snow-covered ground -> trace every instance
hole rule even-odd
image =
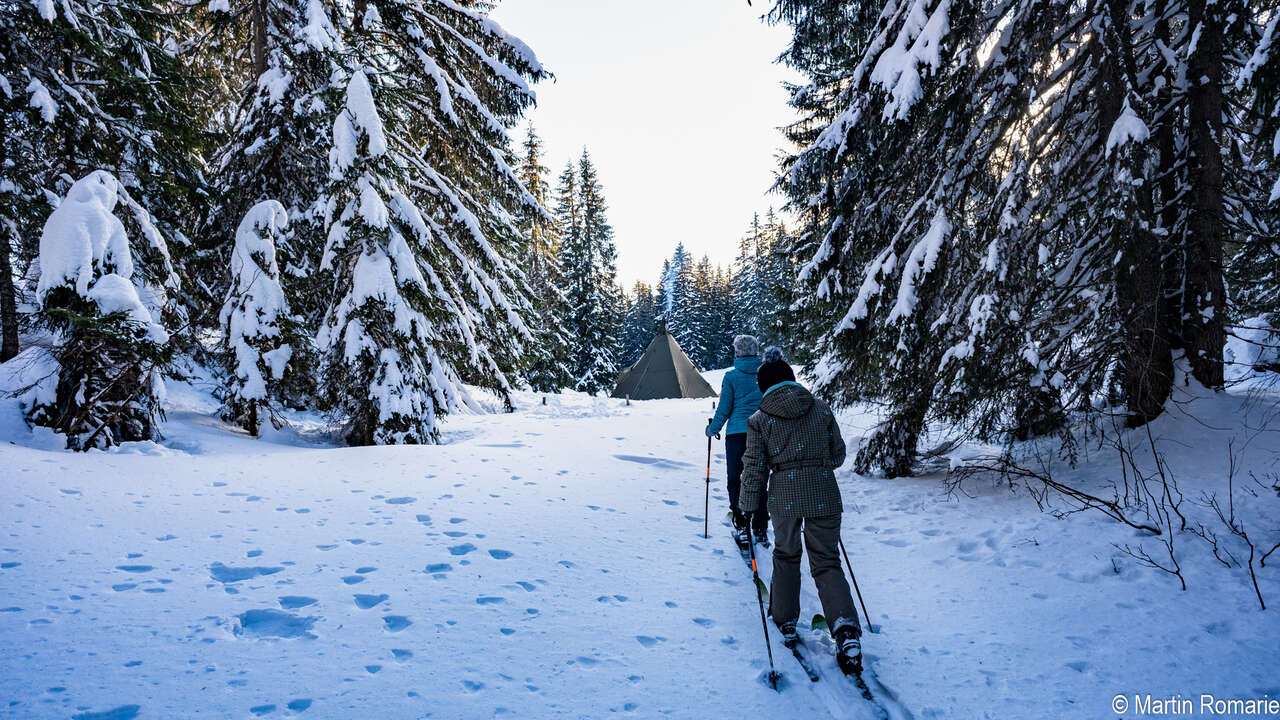
[[[373,718],[604,717],[863,717],[866,711],[831,681],[809,684],[774,635],[774,655],[788,682],[779,694],[760,683],[767,658],[751,578],[727,536],[722,445],[714,447],[710,539],[702,539],[707,400],[633,403],[575,395],[518,397],[515,414],[453,416],[447,424],[445,446],[332,449],[287,432],[254,441],[217,420],[212,400],[194,388],[173,386],[165,442],[133,444],[114,452],[67,453],[23,428],[14,401],[0,403],[0,716],[19,718]],[[1054,519],[1022,493],[971,483],[968,496],[946,496],[937,476],[892,481],[859,477],[846,470],[840,475],[847,506],[843,535],[878,632],[863,642],[879,678],[915,718],[1112,718],[1115,694],[1280,698],[1280,608],[1261,612],[1244,572],[1221,569],[1199,548],[1187,551],[1188,593],[1163,573],[1138,566],[1113,547],[1135,541],[1134,532],[1095,513]],[[1185,492],[1222,479],[1228,437],[1248,435],[1240,397],[1197,399],[1213,427],[1175,416],[1159,422]],[[1246,447],[1243,462],[1260,472],[1275,471],[1279,443],[1272,432]],[[842,420],[853,447],[873,416],[850,412]],[[1280,607],[1280,577],[1271,566],[1259,576],[1267,597]],[[1112,470],[1103,452],[1076,474]],[[805,613],[819,611],[811,585],[806,586]]]

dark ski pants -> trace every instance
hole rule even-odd
[[[824,616],[833,632],[847,623],[858,629],[859,619],[839,557],[839,546],[841,515],[804,518],[775,518],[773,522],[774,531],[773,570],[771,594],[771,616],[777,625],[797,621],[800,611],[799,605],[801,582],[800,568],[802,535],[804,548],[808,555],[811,573],[818,590]]]
[[[725,436],[726,461],[728,472],[728,480],[727,484],[734,527],[739,528],[744,526],[747,522],[746,514],[742,512],[739,506],[739,500],[741,484],[740,480],[743,469],[743,457],[746,446],[747,433],[734,433]],[[767,491],[761,495],[761,509],[752,516],[752,529],[755,534],[761,535],[766,532],[770,520],[767,509]]]

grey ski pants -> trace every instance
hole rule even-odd
[[[800,568],[802,534],[804,548],[808,555],[811,574],[817,587],[824,615],[832,632],[847,624],[852,624],[855,629],[859,628],[858,616],[839,557],[840,514],[820,517],[800,518],[773,518],[774,535],[773,566],[770,613],[775,623],[779,625],[798,620],[801,582]]]

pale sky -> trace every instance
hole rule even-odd
[[[570,157],[576,159],[586,145],[599,170],[616,236],[619,282],[628,290],[637,279],[653,284],[676,244],[683,241],[696,258],[708,253],[714,264],[729,265],[754,212],[783,204],[781,196],[768,193],[777,165],[776,156],[786,141],[777,129],[793,118],[781,81],[798,76],[772,61],[785,48],[789,35],[787,26],[768,27],[759,18],[772,3],[759,0],[750,8],[745,0],[503,0],[491,15],[509,32],[526,42],[556,79],[535,86],[539,106],[528,113],[546,144],[552,184]],[[524,139],[523,125],[512,133],[517,143]]]

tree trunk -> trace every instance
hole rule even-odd
[[[1143,425],[1160,414],[1172,390],[1173,368],[1170,341],[1170,324],[1161,311],[1164,303],[1161,241],[1150,229],[1155,225],[1150,182],[1135,183],[1121,179],[1119,213],[1112,224],[1113,243],[1120,253],[1115,268],[1115,285],[1120,325],[1120,363],[1122,390],[1129,415],[1127,423],[1131,428]],[[1101,88],[1099,133],[1105,138],[1122,111],[1134,69],[1127,6],[1123,1],[1110,0],[1111,25],[1103,41],[1107,55],[1102,64],[1103,82]],[[1144,143],[1136,142],[1114,149],[1118,156],[1113,161],[1117,172],[1127,168],[1130,178],[1146,180],[1148,151]]]
[[[248,404],[245,424],[245,428],[252,437],[259,437],[259,432],[258,401],[250,400]]]
[[[13,274],[10,256],[11,249],[6,237],[0,250],[0,362],[8,361],[17,355],[19,351],[18,321],[16,303],[16,294],[13,279]]]
[[[254,0],[252,4],[253,12],[252,22],[253,28],[252,54],[255,73],[259,78],[264,74],[267,68],[266,46],[267,42],[267,17],[266,0]]]
[[[1163,321],[1169,329],[1169,338],[1172,349],[1181,349],[1183,345],[1179,324],[1182,313],[1185,258],[1184,227],[1180,227],[1179,174],[1175,171],[1179,163],[1176,142],[1176,132],[1180,117],[1177,109],[1162,110],[1172,107],[1174,85],[1178,82],[1171,67],[1164,71],[1165,84],[1157,92],[1156,104],[1163,112],[1157,119],[1153,135],[1157,159],[1155,171],[1158,175],[1156,205],[1160,226],[1165,232],[1161,237],[1162,290],[1163,300],[1161,311]],[[1158,18],[1155,29],[1156,41],[1172,46],[1171,33],[1165,3],[1160,3],[1152,11]]]
[[[1223,278],[1223,249],[1225,233],[1223,198],[1223,171],[1221,153],[1223,47],[1221,7],[1206,0],[1195,0],[1189,4],[1190,27],[1199,29],[1198,42],[1188,62],[1188,154],[1187,163],[1190,209],[1186,239],[1185,291],[1181,321],[1181,332],[1193,376],[1207,387],[1215,388],[1223,386],[1223,351],[1225,343],[1225,292]]]
[[[367,12],[367,0],[355,0],[353,7],[353,26],[358,33],[364,31],[364,19]]]

